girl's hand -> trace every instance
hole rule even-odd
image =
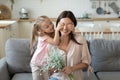
[[[60,23],[58,23],[56,30],[59,31],[61,30],[63,25]]]
[[[52,68],[50,69],[49,70],[49,74],[51,75],[59,70],[56,70],[58,69]]]
[[[65,66],[62,70],[64,73],[68,74],[72,73],[72,67],[67,66],[66,68]]]

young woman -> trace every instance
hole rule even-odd
[[[83,80],[82,71],[85,67],[86,68],[90,69],[90,64],[91,60],[87,44],[86,40],[79,34],[74,33],[75,28],[77,24],[77,23],[76,19],[74,15],[71,11],[64,11],[58,16],[56,24],[57,27],[61,27],[60,32],[59,30],[60,34],[60,42],[58,46],[59,52],[61,54],[65,57],[65,61],[64,61],[66,65],[62,70],[63,71],[59,72],[53,71],[57,73],[53,73],[53,75],[51,75],[51,80],[55,78],[57,80],[70,80],[69,76],[67,75],[72,74],[74,78],[74,80]],[[52,49],[52,45],[48,48],[50,48],[51,51]]]

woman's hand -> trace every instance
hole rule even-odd
[[[63,72],[67,74],[68,74],[72,73],[72,67],[66,66],[68,67],[64,67],[62,70],[62,72]]]

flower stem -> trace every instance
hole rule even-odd
[[[69,76],[70,80],[74,80],[74,76],[71,74],[67,75]]]

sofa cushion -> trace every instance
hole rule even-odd
[[[17,73],[19,74],[15,74],[11,80],[33,80],[32,77],[32,73]]]
[[[100,80],[120,80],[120,72],[98,72],[97,75],[98,76]]]
[[[89,73],[89,74],[88,76],[88,72],[84,71],[83,74],[83,80],[98,80],[95,74],[93,73]]]
[[[90,46],[89,46],[92,59],[92,67],[93,67],[95,72],[98,71],[116,71],[120,70],[120,41],[116,40],[110,40],[100,39],[96,39],[91,41],[90,42]]]
[[[14,39],[16,38],[12,39],[14,38],[7,40],[6,45],[6,58],[8,65],[9,72],[12,74],[20,72],[31,72],[30,65],[30,58],[31,60],[29,45],[30,41],[27,39]]]

